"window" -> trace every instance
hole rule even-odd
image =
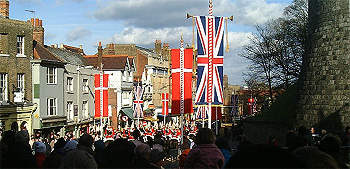
[[[8,34],[0,34],[0,55],[7,55],[8,57]]]
[[[17,89],[18,87],[19,91],[24,92],[25,87],[25,83],[24,78],[25,77],[23,73],[19,73],[21,74],[17,74]]]
[[[0,101],[6,101],[8,100],[8,96],[7,81],[7,74],[5,73],[0,73]]]
[[[48,110],[47,115],[49,116],[53,116],[57,115],[57,99],[55,98],[48,98],[47,101],[47,106]]]
[[[73,92],[73,77],[67,77],[67,91],[69,92]]]
[[[74,116],[73,107],[73,102],[72,101],[68,101],[67,104],[67,114],[68,120],[73,120]]]
[[[84,93],[88,93],[89,90],[88,85],[88,79],[83,79],[83,91]]]
[[[83,101],[82,104],[82,109],[83,117],[88,118],[89,117],[88,108],[88,101]]]
[[[24,36],[17,36],[17,55],[24,55]]]
[[[48,67],[47,70],[47,83],[50,84],[56,84],[57,78],[57,69],[54,67]]]
[[[122,95],[122,99],[128,99],[129,97],[128,98],[128,93],[123,92]]]

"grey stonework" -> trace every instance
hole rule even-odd
[[[350,17],[349,0],[309,0],[309,30],[307,52],[303,62],[302,72],[299,83],[298,98],[297,121],[297,125],[304,125],[308,127],[315,127],[341,131],[344,126],[350,125],[350,35]]]

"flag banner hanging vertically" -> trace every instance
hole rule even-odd
[[[197,46],[198,50],[197,65],[197,88],[195,102],[198,105],[205,105],[209,103],[216,105],[223,103],[223,52],[224,46],[223,42],[224,28],[224,17],[204,16],[194,16],[197,28]]]
[[[238,116],[238,95],[231,95],[231,103],[232,107],[231,114],[234,116]]]
[[[95,80],[94,78],[95,86],[95,118],[97,117],[101,117],[101,111],[103,116],[104,117],[108,117],[108,79],[109,75],[107,74],[95,74]]]
[[[172,97],[171,114],[180,114],[181,108],[181,99],[183,96],[184,102],[184,113],[192,113],[192,77],[193,55],[193,49],[186,49],[183,48],[179,49],[172,49],[171,51],[172,69],[172,75],[171,73],[172,81]],[[183,90],[183,93],[181,93],[181,90]]]
[[[201,106],[197,107],[196,115],[196,119],[199,120],[207,119],[208,117],[207,106]]]
[[[167,93],[162,93],[162,114],[163,116],[167,116],[169,113],[169,107],[168,109],[169,105],[168,107],[169,103],[169,94]]]
[[[134,99],[133,103],[134,113],[134,117],[137,118],[143,118],[143,90],[142,85],[141,87],[138,83],[138,85],[134,87]]]
[[[198,106],[197,108],[196,115],[196,119],[199,120],[208,119],[208,106],[204,105],[202,106]],[[212,106],[211,112],[212,110],[212,117],[211,115],[212,120],[216,120],[216,112],[217,114],[218,120],[222,118],[222,116],[221,107],[216,107]]]

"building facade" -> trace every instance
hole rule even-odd
[[[92,55],[86,56],[88,63],[93,66],[102,70],[104,74],[109,74],[108,89],[109,87],[109,106],[108,106],[111,123],[111,125],[114,129],[118,127],[120,117],[122,112],[127,115],[132,119],[133,115],[133,86],[134,72],[136,71],[135,66],[134,59],[123,54],[117,55],[102,51],[102,45],[100,44],[98,48],[98,52],[96,55]]]
[[[9,19],[9,1],[0,1],[0,6],[5,7],[5,9],[1,9],[0,26],[0,104],[0,118],[1,126],[4,130],[8,130],[13,122],[17,122],[19,124],[24,121],[25,121],[29,124],[27,130],[31,133],[32,114],[36,107],[32,102],[32,77],[30,61],[33,56],[33,29],[30,23],[23,21]]]
[[[103,53],[106,54],[118,55],[118,56],[122,55],[134,58],[136,70],[134,76],[134,83],[142,82],[142,86],[144,89],[143,97],[144,105],[144,110],[151,110],[149,112],[160,113],[162,109],[161,106],[161,93],[170,93],[170,52],[169,45],[166,43],[162,44],[160,40],[156,40],[154,49],[149,49],[138,46],[134,44],[109,44],[103,49]]]
[[[82,49],[69,46],[61,44],[62,45],[54,45],[46,47],[50,52],[58,58],[62,60],[66,63],[64,68],[63,81],[63,113],[66,114],[67,121],[67,125],[65,127],[65,131],[83,131],[87,129],[93,123],[94,119],[94,109],[95,105],[94,100],[94,75],[99,73],[99,71],[88,64],[87,60],[84,57],[84,53]],[[76,133],[77,135],[80,133]]]

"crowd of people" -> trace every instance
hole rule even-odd
[[[185,130],[185,135],[182,141],[172,137],[164,130],[149,131],[134,129],[131,134],[132,136],[123,135],[122,132],[109,139],[103,139],[94,133],[84,133],[78,138],[73,137],[72,133],[68,133],[63,138],[51,133],[48,138],[43,138],[38,135],[31,139],[26,128],[26,124],[22,123],[19,129],[17,124],[11,125],[11,130],[3,132],[0,143],[1,156],[0,161],[0,168],[122,168],[214,168],[218,169],[225,168],[348,168],[349,154],[348,148],[350,145],[350,127],[347,127],[343,136],[340,136],[322,131],[318,138],[312,136],[313,132],[301,126],[297,131],[291,129],[286,135],[286,145],[280,145],[276,137],[271,136],[266,142],[266,144],[254,144],[247,140],[240,128],[223,128],[218,135],[214,134],[211,129],[203,128],[198,129],[195,133],[188,133],[192,130]],[[151,136],[146,134],[151,132]]]

